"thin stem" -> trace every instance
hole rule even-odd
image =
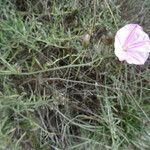
[[[96,21],[96,0],[93,0],[93,18],[92,31],[94,30]]]
[[[106,1],[108,0],[105,0],[105,2],[110,12],[110,14],[111,14],[114,21],[114,23],[116,27],[117,31],[118,29],[118,27],[117,22],[112,10],[111,9],[111,8],[108,2]]]

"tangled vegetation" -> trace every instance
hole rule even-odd
[[[28,0],[1,0],[0,5],[0,102],[0,150],[129,150],[148,150],[150,146],[150,86],[149,82],[150,78],[150,60],[143,66],[129,65],[123,62],[119,62],[115,56],[113,43],[115,34],[118,29],[127,23],[134,22],[138,23],[143,26],[145,31],[150,34],[150,0],[121,0]]]

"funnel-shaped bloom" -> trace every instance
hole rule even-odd
[[[119,59],[121,61],[125,61],[130,64],[133,64],[140,65],[144,64],[147,59],[148,59],[150,50],[150,39],[148,35],[143,31],[142,27],[137,24],[129,24],[127,25],[126,25],[117,31],[115,38],[115,44],[114,42],[115,50],[115,54]]]

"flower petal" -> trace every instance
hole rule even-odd
[[[145,62],[148,58],[150,50],[150,39],[148,35],[143,31],[142,27],[137,24],[130,24],[126,25],[122,28],[118,30],[115,37],[115,41],[114,45],[115,49],[115,54],[121,62],[122,61],[124,60],[128,62],[126,63],[140,65],[145,63]]]
[[[131,64],[142,65],[145,63],[149,56],[149,53],[141,53],[135,52],[137,53],[132,53],[128,52],[128,56],[126,60],[127,62],[127,63]]]

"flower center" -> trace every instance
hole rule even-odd
[[[127,45],[123,45],[122,47],[123,51],[127,51],[128,50],[128,46]]]

